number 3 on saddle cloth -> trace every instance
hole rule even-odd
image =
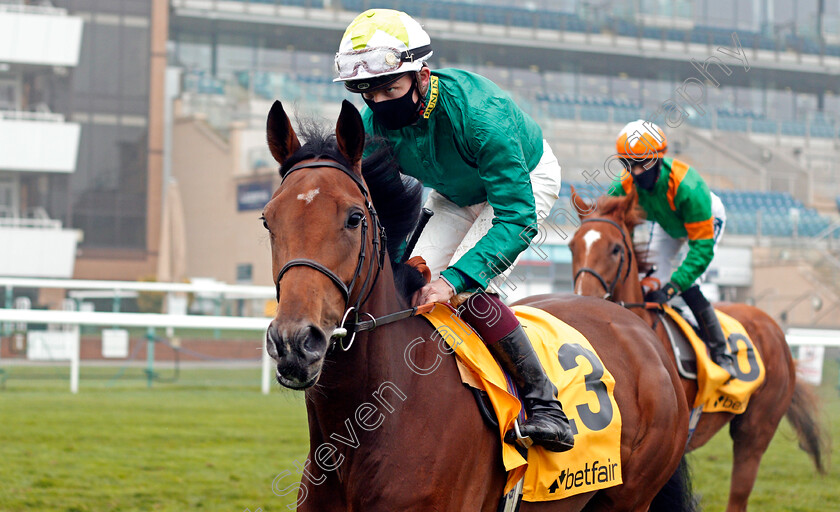
[[[716,310],[729,349],[736,357],[736,374],[730,380],[727,372],[712,362],[709,356],[705,345],[688,321],[676,310],[669,306],[665,306],[664,311],[680,328],[688,342],[672,334],[666,321],[664,324],[672,345],[680,374],[685,378],[698,380],[698,391],[693,408],[702,407],[703,412],[728,412],[739,414],[746,410],[750,396],[765,380],[765,370],[762,360],[742,324],[730,316]]]
[[[435,328],[435,335],[443,339],[456,352],[465,385],[479,385],[487,392],[498,420],[503,462],[508,473],[506,494],[523,478],[523,499],[529,502],[554,500],[622,484],[620,456],[621,415],[613,395],[615,381],[585,337],[566,323],[536,308],[521,306],[512,308],[527,333],[541,362],[558,390],[558,395],[575,433],[575,447],[563,453],[550,452],[533,445],[528,451],[526,460],[513,445],[504,442],[504,435],[511,428],[520,411],[520,401],[508,391],[505,375],[479,336],[458,317],[454,309],[445,304],[436,304],[432,311],[424,315]]]

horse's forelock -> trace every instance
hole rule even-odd
[[[405,239],[413,230],[419,216],[421,205],[423,188],[421,183],[414,178],[402,174],[402,170],[387,141],[378,137],[368,141],[371,145],[368,157],[363,161],[363,175],[371,196],[371,200],[386,231],[387,248],[394,264],[395,281],[401,293],[408,297],[423,284],[418,272],[413,268],[396,264],[395,258]],[[326,159],[335,161],[349,167],[350,164],[339,149],[335,135],[310,119],[299,120],[298,136],[307,142],[281,165],[280,172],[281,176],[300,162],[312,159]]]
[[[623,222],[626,227],[631,231],[637,226],[645,221],[644,213],[638,205],[636,191],[627,196],[616,197],[612,196],[602,196],[598,201],[596,210],[593,212],[593,216],[606,217],[610,217],[617,221]]]
[[[630,195],[617,197],[613,196],[602,196],[598,201],[597,207],[591,216],[602,217],[608,217],[623,223],[631,234],[635,228],[646,220],[644,212],[638,205],[638,196],[634,190]],[[639,272],[644,273],[650,269],[652,264],[648,259],[648,249],[646,243],[638,243],[633,245],[633,249],[635,254]]]
[[[299,138],[305,141],[305,144],[282,164],[279,171],[282,177],[293,167],[302,161],[312,159],[322,159],[335,161],[349,168],[351,164],[339,149],[335,135],[311,119],[303,118],[298,121],[299,127],[297,133]]]

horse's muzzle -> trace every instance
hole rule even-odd
[[[267,330],[266,341],[268,354],[277,362],[276,377],[281,385],[293,389],[304,389],[313,385],[319,377],[328,346],[328,339],[323,330],[314,325],[305,325],[279,326],[273,321]]]

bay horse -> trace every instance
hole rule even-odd
[[[796,432],[802,449],[808,453],[819,472],[824,474],[823,453],[828,442],[817,420],[817,401],[810,387],[796,380],[794,363],[783,332],[772,318],[759,309],[745,304],[717,303],[714,307],[742,322],[765,366],[765,381],[753,394],[745,411],[738,415],[723,412],[703,413],[687,447],[688,452],[704,445],[727,423],[733,443],[733,462],[727,512],[746,511],[748,499],[755,482],[760,462],[772,439],[782,417],[786,415]],[[682,336],[680,329],[666,314],[657,319],[657,313],[644,307],[642,284],[640,280],[640,253],[632,244],[632,230],[644,220],[638,206],[635,192],[623,197],[601,197],[593,204],[587,204],[572,190],[572,204],[581,217],[581,223],[569,244],[573,258],[574,292],[579,295],[605,298],[628,307],[654,329],[668,354],[668,366],[675,365],[673,350],[663,323],[667,322],[672,333]],[[688,404],[693,404],[698,389],[696,381],[683,378],[681,384]]]
[[[267,350],[276,363],[276,377],[281,386],[304,391],[311,445],[307,460],[297,468],[303,477],[297,487],[297,506],[300,511],[473,511],[496,512],[505,484],[499,436],[482,419],[472,393],[462,384],[452,351],[438,343],[430,323],[414,315],[407,298],[423,281],[404,291],[396,283],[406,267],[390,261],[387,248],[397,247],[408,231],[388,233],[370,199],[378,200],[361,169],[365,137],[361,116],[351,103],[343,102],[334,137],[302,132],[306,145],[302,146],[280,102],[275,102],[267,118],[267,143],[284,179],[263,211],[263,225],[268,229],[278,306],[266,334]],[[647,511],[657,492],[679,467],[688,431],[688,411],[676,371],[665,363],[666,353],[648,327],[639,318],[614,304],[585,297],[541,295],[520,302],[547,311],[572,325],[587,337],[616,381],[614,395],[622,417],[620,450],[623,485],[549,502],[521,504],[522,512]],[[379,195],[400,208],[406,201],[393,192]],[[404,186],[396,172],[390,185]]]

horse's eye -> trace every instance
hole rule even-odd
[[[614,245],[612,251],[612,255],[618,255],[621,251],[621,247],[618,245]]]
[[[262,222],[265,229],[268,230],[269,228],[267,224],[267,222],[264,216],[261,216],[260,219]]]
[[[357,211],[353,211],[348,217],[345,223],[345,227],[353,229],[358,228],[364,218],[364,213]]]

